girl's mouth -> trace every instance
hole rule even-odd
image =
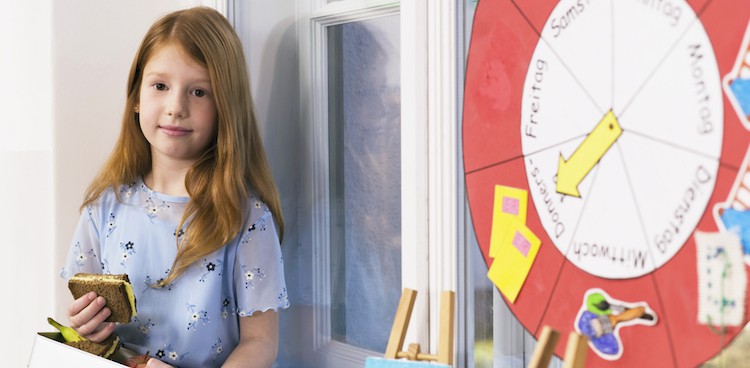
[[[189,134],[192,130],[184,128],[177,126],[159,126],[159,129],[166,134],[172,136],[183,136]]]

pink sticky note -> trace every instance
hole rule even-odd
[[[518,215],[519,211],[519,200],[515,198],[507,197],[503,197],[502,211],[505,213],[514,215]]]
[[[531,244],[528,239],[526,239],[520,231],[516,231],[512,243],[516,249],[524,255],[524,257],[527,257],[530,249],[531,248]]]

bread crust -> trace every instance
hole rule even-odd
[[[79,273],[68,280],[68,287],[75,300],[92,291],[106,300],[106,306],[111,310],[111,315],[105,320],[106,322],[129,323],[135,312],[135,305],[131,305],[127,290],[126,283],[130,284],[129,278],[126,274],[108,275]]]
[[[101,357],[107,358],[119,350],[120,346],[120,339],[118,335],[113,332],[109,337],[100,343],[87,340],[82,340],[75,342],[66,342],[65,344]]]

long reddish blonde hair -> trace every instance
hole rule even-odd
[[[279,194],[267,160],[258,129],[241,42],[226,18],[212,8],[198,7],[167,14],[155,22],[147,32],[134,58],[127,83],[127,98],[120,134],[113,150],[103,167],[86,190],[82,209],[96,201],[106,189],[133,182],[151,170],[151,156],[150,145],[141,131],[135,107],[138,103],[143,70],[151,55],[165,45],[178,45],[193,59],[207,68],[217,108],[218,132],[216,141],[190,169],[186,176],[185,183],[190,199],[178,227],[183,228],[187,224],[184,237],[176,238],[178,251],[169,275],[161,282],[162,286],[172,282],[192,264],[225,245],[237,236],[241,230],[251,189],[269,206],[279,230],[279,236],[283,237],[284,225]]]

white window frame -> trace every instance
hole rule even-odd
[[[458,116],[458,88],[462,88],[463,84],[459,86],[457,72],[457,61],[460,54],[457,48],[457,1],[429,1],[427,10],[428,28],[428,103],[427,107],[429,119],[429,155],[430,219],[430,262],[431,314],[430,325],[431,331],[439,331],[439,302],[438,297],[443,290],[457,291],[457,266],[458,244],[464,239],[458,214],[464,203],[458,201],[463,198],[463,178],[459,173],[459,160],[461,154],[458,150],[459,131]],[[437,333],[430,333],[430,346],[436,346],[439,337]]]
[[[319,4],[310,17],[310,79],[309,95],[311,99],[310,107],[312,127],[313,178],[312,182],[313,198],[312,206],[313,222],[312,226],[313,252],[313,319],[314,337],[313,348],[319,360],[327,366],[349,367],[353,365],[361,365],[368,356],[383,355],[381,353],[332,340],[331,335],[330,225],[329,171],[328,112],[328,44],[327,29],[332,26],[384,16],[399,14],[399,1],[344,1],[327,4]]]
[[[418,332],[416,337],[425,351],[425,345],[434,353],[438,343],[440,292],[446,290],[456,291],[459,307],[463,299],[457,289],[458,261],[458,245],[464,243],[463,208],[463,177],[459,175],[461,154],[458,150],[459,130],[458,90],[464,85],[459,80],[457,62],[463,58],[463,53],[458,51],[458,32],[459,0],[442,1],[420,0],[411,0],[402,2],[401,22],[402,46],[402,124],[404,131],[402,138],[402,147],[412,145],[419,141],[425,145],[426,156],[414,156],[412,161],[404,161],[402,170],[410,180],[423,182],[404,182],[404,186],[418,193],[427,193],[426,204],[413,199],[410,203],[404,202],[402,212],[411,211],[404,218],[403,227],[412,226],[426,228],[427,238],[404,239],[404,244],[413,241],[427,244],[427,249],[418,249],[418,256],[428,256],[428,272],[420,274],[427,275],[427,297],[422,301],[429,303],[429,310],[416,325]],[[462,336],[463,322],[454,330]],[[455,354],[454,366],[458,366],[461,357]],[[418,140],[426,135],[428,139],[422,142]],[[423,343],[426,336],[430,339],[428,344]],[[460,313],[464,308],[454,308]],[[456,316],[456,321],[464,321]],[[418,280],[421,285],[425,280]]]
[[[416,289],[418,294],[406,339],[406,343],[419,343],[424,351],[435,351],[438,342],[440,291],[457,289],[457,245],[463,238],[463,227],[458,220],[463,210],[461,177],[457,174],[459,167],[457,109],[457,1],[399,0],[348,0],[329,3],[324,0],[301,1],[309,6],[309,39],[300,38],[300,54],[302,59],[309,58],[309,69],[301,71],[301,78],[311,84],[301,92],[310,97],[310,105],[302,109],[311,115],[303,120],[311,123],[313,176],[313,280],[315,338],[314,349],[325,356],[324,361],[335,364],[361,364],[365,357],[383,354],[330,340],[330,280],[328,175],[328,105],[327,96],[328,76],[326,27],[400,12],[401,45],[402,256],[402,287]]]

